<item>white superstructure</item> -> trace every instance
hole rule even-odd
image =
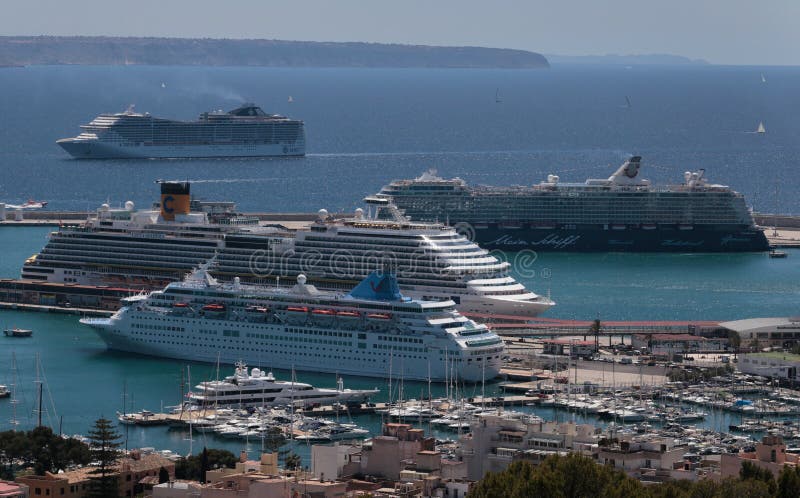
[[[230,241],[255,240],[252,235],[232,235],[226,248],[220,255],[218,274],[228,278],[242,273],[242,265],[246,262],[250,270],[250,278],[273,283],[279,277],[295,278],[301,272],[318,287],[345,290],[364,278],[376,265],[387,264],[397,269],[398,282],[406,295],[423,300],[451,299],[462,312],[508,315],[535,316],[552,307],[554,302],[527,289],[510,275],[510,264],[497,258],[450,227],[435,223],[412,222],[404,217],[385,199],[366,198],[370,213],[358,209],[353,219],[335,220],[321,209],[319,219],[307,230],[297,232],[295,237],[257,252],[237,250]]]
[[[237,362],[234,375],[228,376],[221,380],[201,382],[195,389],[187,394],[187,404],[189,408],[195,407],[214,408],[269,407],[286,405],[308,407],[314,405],[329,405],[334,403],[351,404],[359,404],[368,401],[370,397],[378,393],[378,389],[366,390],[345,389],[340,376],[337,389],[313,387],[309,384],[294,381],[276,380],[272,373],[256,368],[248,369],[245,363]]]
[[[478,324],[459,314],[452,301],[419,301],[401,296],[394,274],[374,272],[347,294],[320,291],[306,282],[305,276],[299,276],[291,289],[243,285],[237,280],[229,284],[219,283],[202,267],[182,282],[171,283],[164,290],[124,299],[124,306],[110,318],[84,318],[80,322],[95,328],[110,349],[186,360],[232,364],[239,361],[276,368],[366,376],[440,381],[455,379],[475,382],[495,377],[499,372],[504,347],[501,339],[484,325]]]

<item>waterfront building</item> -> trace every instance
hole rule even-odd
[[[128,456],[119,459],[113,472],[118,478],[120,496],[129,497],[135,496],[150,488],[157,483],[160,469],[167,469],[171,479],[174,479],[175,463],[169,459],[157,453],[138,450],[132,450]],[[30,488],[31,496],[77,498],[83,498],[87,492],[94,467],[89,466],[56,474],[47,472],[43,475],[29,475],[17,477],[15,481],[24,484]]]
[[[658,355],[667,355],[693,353],[726,351],[728,346],[728,341],[724,338],[709,338],[688,334],[634,334],[632,337],[632,344],[633,348],[647,351],[651,354]]]
[[[773,346],[784,347],[789,347],[800,342],[800,317],[776,317],[772,318],[754,318],[730,321],[720,323],[721,327],[739,334],[742,347],[746,348],[757,342],[760,347],[769,347]]]
[[[611,440],[604,444],[600,445],[597,457],[598,463],[623,471],[630,476],[642,481],[653,482],[661,482],[672,479],[674,470],[684,470],[684,455],[689,449],[683,444],[677,444],[674,439],[644,435],[642,436],[625,436],[617,441]]]
[[[793,382],[800,381],[800,355],[786,352],[776,351],[771,352],[764,352],[745,354],[739,356],[738,368],[742,373],[754,375]]]
[[[481,415],[470,426],[470,433],[460,438],[460,448],[457,453],[466,466],[466,478],[473,481],[480,480],[488,472],[498,472],[503,470],[514,461],[525,460],[537,465],[549,455],[565,455],[571,452],[576,452],[596,458],[601,432],[592,425],[585,424],[546,422],[534,416],[528,418],[505,415]]]
[[[761,441],[755,445],[755,451],[741,451],[737,453],[725,453],[721,455],[720,473],[722,478],[739,477],[742,463],[747,461],[761,468],[769,470],[773,475],[777,479],[784,466],[796,467],[800,465],[800,455],[787,453],[783,439],[779,436],[769,435],[763,437]]]
[[[573,357],[587,357],[597,353],[598,349],[597,343],[592,340],[588,340],[550,339],[541,340],[543,347],[543,354],[552,355],[569,355]]]

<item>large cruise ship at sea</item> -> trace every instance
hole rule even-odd
[[[482,247],[518,250],[527,248],[539,251],[632,251],[655,252],[727,252],[760,251],[768,249],[768,243],[762,230],[757,227],[742,195],[726,186],[708,183],[704,170],[684,173],[684,183],[657,187],[639,176],[641,157],[635,156],[628,160],[607,179],[590,179],[582,183],[564,183],[554,174],[538,185],[507,187],[469,186],[462,178],[443,179],[431,171],[413,180],[397,180],[384,187],[379,196],[393,201],[402,212],[413,220],[446,221]]]
[[[218,111],[202,113],[197,121],[179,121],[153,117],[148,113],[136,113],[132,107],[121,113],[99,115],[88,124],[80,126],[83,130],[77,137],[58,140],[58,144],[74,157],[80,159],[242,157],[281,156],[301,156],[305,154],[305,134],[303,121],[266,113],[253,103],[247,103],[228,112]]]
[[[180,280],[194,268],[216,255],[215,277],[229,282],[238,277],[243,282],[274,285],[291,282],[302,272],[317,288],[341,291],[351,288],[378,265],[387,264],[396,269],[401,288],[411,298],[435,300],[453,300],[463,312],[533,316],[553,307],[553,301],[527,289],[510,275],[510,264],[495,257],[451,228],[441,224],[407,221],[386,199],[367,198],[368,212],[359,209],[351,219],[336,220],[323,210],[309,229],[293,231],[277,226],[262,226],[257,219],[236,214],[231,203],[201,203],[189,200],[190,185],[185,183],[162,183],[162,201],[159,209],[135,211],[132,202],[117,210],[105,205],[86,223],[76,227],[65,226],[50,234],[49,241],[40,253],[29,258],[22,267],[22,278],[46,282],[132,288],[153,290]]]
[[[110,349],[141,354],[195,361],[232,364],[241,361],[266,367],[387,378],[441,381],[453,379],[474,382],[494,378],[499,372],[504,348],[502,340],[491,330],[460,315],[453,301],[419,301],[402,296],[393,273],[375,271],[347,294],[319,291],[300,274],[293,288],[243,285],[238,279],[231,283],[220,283],[207,272],[208,265],[203,265],[181,282],[172,283],[162,290],[123,299],[124,306],[110,318],[82,318],[81,322],[95,329]]]

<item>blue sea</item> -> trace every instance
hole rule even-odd
[[[691,66],[681,67],[556,67],[544,70],[323,69],[165,67],[56,67],[0,68],[0,202],[16,203],[31,198],[50,201],[48,208],[86,210],[108,201],[115,204],[131,200],[143,208],[157,199],[156,179],[226,180],[193,185],[194,195],[211,200],[233,200],[244,211],[281,211],[352,210],[391,179],[413,177],[430,168],[479,184],[535,184],[552,172],[568,182],[607,176],[630,154],[643,155],[643,175],[658,183],[679,182],[685,170],[705,168],[710,179],[742,191],[756,211],[799,214],[800,118],[800,68]],[[530,263],[514,265],[517,277],[535,291],[550,295],[558,303],[548,316],[575,319],[632,320],[726,320],[750,317],[797,315],[800,298],[800,251],[791,251],[787,260],[771,260],[763,254],[540,254]],[[32,340],[0,339],[0,383],[10,384],[12,351],[19,364],[21,404],[19,416],[28,428],[33,422],[35,358],[39,354],[52,398],[47,414],[55,428],[62,422],[64,433],[85,433],[94,418],[121,410],[123,385],[127,385],[129,406],[154,410],[177,402],[183,365],[174,361],[108,353],[95,335],[70,316],[0,311],[0,325],[34,328]],[[201,111],[230,108],[250,100],[273,112],[305,120],[309,153],[305,158],[141,161],[74,161],[55,144],[56,139],[79,134],[79,127],[101,112],[121,111],[132,104],[157,116],[193,120]],[[51,228],[0,227],[0,277],[18,277],[23,260],[41,249]],[[130,430],[129,445],[189,451],[185,434],[155,428]],[[299,372],[299,380],[334,387],[334,376]],[[348,387],[387,387],[382,379],[345,378]],[[193,382],[210,378],[212,367],[192,364]],[[10,404],[0,399],[0,431],[9,428]],[[241,443],[195,440],[194,447],[205,444],[239,451]],[[377,431],[381,420],[361,417],[357,421]],[[408,392],[425,392],[428,386],[409,384]],[[767,134],[752,133],[763,120]],[[514,253],[502,255],[515,264]]]

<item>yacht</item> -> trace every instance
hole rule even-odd
[[[272,373],[256,368],[248,369],[245,363],[237,361],[235,373],[221,380],[208,381],[198,384],[193,391],[187,394],[187,408],[217,408],[275,406],[281,405],[309,407],[316,405],[328,405],[336,403],[347,404],[359,404],[367,402],[371,397],[379,392],[377,389],[365,390],[344,389],[342,377],[337,378],[337,389],[316,388],[308,384],[292,381],[276,380]]]

